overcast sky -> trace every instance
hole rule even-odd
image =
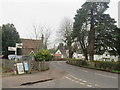
[[[9,23],[13,23],[15,26],[20,35],[21,38],[31,38],[31,34],[33,31],[33,26],[31,25],[35,24],[45,26],[43,25],[50,27],[52,32],[51,40],[52,46],[54,43],[52,42],[55,42],[56,32],[59,28],[59,25],[61,21],[62,21],[64,17],[70,17],[72,20],[76,13],[76,10],[80,8],[81,6],[85,1],[86,0],[38,0],[40,1],[36,0],[1,0],[0,7],[0,17],[3,17],[1,18],[0,19],[0,27],[3,24]],[[116,21],[118,21],[118,1],[120,0],[111,0],[110,4],[109,5],[110,8],[108,9],[106,13],[109,13],[112,18],[115,18]]]

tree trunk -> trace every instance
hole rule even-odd
[[[85,46],[85,45],[82,44],[81,41],[79,41],[84,55],[85,56],[85,60],[88,60],[88,56],[87,53],[88,55],[87,50]]]
[[[84,52],[85,60],[88,60],[88,57],[86,49]]]
[[[72,58],[73,57],[73,53],[70,49],[69,56],[69,58]]]
[[[88,38],[88,42],[89,46],[88,44],[88,50],[89,56],[90,58],[89,57],[90,60],[94,60],[94,48],[95,38],[95,34],[94,23],[95,23],[94,19],[93,10],[91,8],[91,18],[90,29]]]
[[[73,53],[70,47],[69,48],[69,58],[72,58],[73,54]]]

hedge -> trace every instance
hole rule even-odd
[[[79,66],[83,66],[88,65],[87,62],[88,61],[77,59],[73,59],[67,58],[66,61],[67,59],[67,63]]]
[[[104,61],[91,61],[76,59],[66,59],[67,61],[66,62],[73,65],[80,66],[88,67],[92,68],[90,67],[102,70],[111,71],[120,71],[120,62]]]
[[[116,62],[106,61],[94,61],[94,66],[97,67],[102,68],[100,69],[111,70],[116,70],[120,71],[120,63]]]

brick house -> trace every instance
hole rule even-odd
[[[21,43],[23,43],[22,50],[22,54],[24,55],[28,55],[32,52],[34,52],[32,51],[36,52],[41,49],[44,49],[43,40],[39,40],[29,39],[25,39],[21,38]]]

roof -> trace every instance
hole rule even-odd
[[[54,54],[54,56],[61,56],[61,54]]]
[[[30,39],[25,39],[21,38],[21,42],[23,43],[23,48],[42,48],[43,47],[43,43],[42,40],[38,40]]]
[[[64,55],[66,55],[66,50],[60,50],[60,52]]]
[[[66,50],[57,49],[56,52],[59,50],[62,54],[62,55],[66,56],[67,54],[66,55]]]

